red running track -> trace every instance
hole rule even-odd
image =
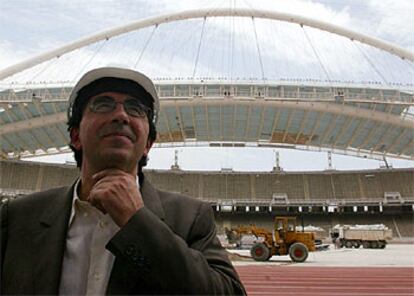
[[[355,295],[361,296],[404,295],[414,296],[414,268],[408,267],[313,267],[254,265],[247,265],[243,266],[235,266],[247,291],[248,295],[304,295],[308,296],[313,295],[331,295],[335,296],[342,295],[348,296]]]

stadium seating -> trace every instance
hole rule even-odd
[[[414,171],[410,169],[386,169],[351,171],[287,172],[235,172],[231,171],[211,172],[185,171],[176,168],[169,170],[146,170],[146,176],[157,188],[180,193],[210,202],[216,210],[216,221],[220,232],[225,226],[253,224],[271,229],[273,216],[281,214],[280,209],[287,210],[287,214],[296,215],[304,218],[305,226],[311,225],[323,228],[327,235],[330,228],[337,224],[384,224],[393,230],[394,237],[414,237],[413,216],[414,204]],[[19,161],[9,161],[1,160],[0,165],[0,195],[1,199],[14,197],[36,191],[72,184],[79,174],[78,170],[74,165],[50,164]],[[383,197],[385,193],[396,194],[401,198],[391,201],[398,204],[387,208],[387,199]],[[325,210],[328,205],[346,205],[341,212]],[[230,205],[230,213],[221,213],[219,204]],[[296,208],[293,212],[289,210],[294,204]]]

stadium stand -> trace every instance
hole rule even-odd
[[[202,198],[208,200],[212,199],[221,200],[242,200],[246,199],[255,200],[271,200],[274,194],[287,194],[289,200],[367,200],[384,200],[384,192],[399,192],[402,197],[412,198],[414,194],[414,174],[412,169],[379,169],[377,170],[351,171],[344,172],[340,171],[308,172],[254,173],[226,172],[198,172],[178,171],[173,173],[169,171],[155,171],[147,170],[148,177],[161,189],[185,193],[191,196]]]
[[[78,171],[75,166],[52,164],[42,164],[33,162],[13,161],[0,161],[1,186],[0,190],[10,192],[17,190],[16,192],[32,192],[70,184],[78,177]]]
[[[306,224],[321,227],[328,233],[328,229],[337,224],[384,224],[392,229],[395,237],[414,237],[414,169],[383,169],[356,171],[336,171],[332,170],[313,172],[236,172],[230,171],[212,172],[184,171],[177,168],[169,170],[146,170],[147,178],[160,189],[181,193],[210,202],[216,214],[219,231],[231,225],[254,224],[271,229],[273,217],[277,215],[294,215],[304,219]],[[17,197],[32,192],[70,184],[78,177],[78,170],[74,165],[62,164],[50,164],[11,160],[1,160],[0,165],[1,186],[0,193],[1,199]]]

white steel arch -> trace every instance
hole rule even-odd
[[[274,11],[254,10],[240,8],[230,9],[213,9],[209,9],[187,10],[185,11],[147,18],[142,20],[134,21],[128,24],[114,27],[85,37],[53,50],[38,55],[6,68],[0,71],[0,80],[53,58],[57,58],[66,53],[99,41],[136,30],[155,25],[177,21],[197,18],[210,17],[224,17],[228,16],[245,17],[250,17],[277,20],[308,26],[349,38],[374,47],[381,49],[399,57],[414,62],[414,53],[397,45],[332,24],[301,16],[292,14]]]

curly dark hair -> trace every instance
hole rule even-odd
[[[135,82],[131,80],[109,77],[105,77],[94,81],[81,89],[78,93],[67,122],[69,133],[74,128],[79,128],[82,117],[87,104],[89,102],[90,98],[104,92],[118,92],[128,94],[138,99],[151,110],[147,115],[149,126],[149,130],[148,141],[154,142],[156,138],[157,134],[154,118],[154,109],[153,98],[145,89]],[[68,145],[74,153],[74,157],[78,167],[80,168],[82,164],[82,150],[78,150],[70,144]],[[138,173],[142,175],[142,168],[147,165],[148,158],[147,155],[143,155],[138,164]]]

